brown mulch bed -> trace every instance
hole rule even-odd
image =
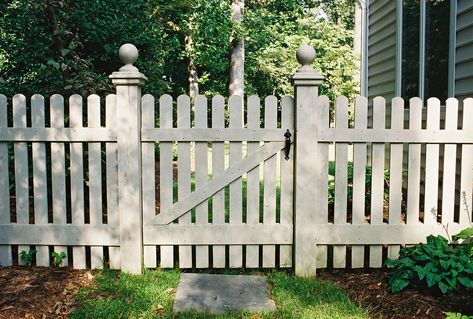
[[[80,288],[92,283],[93,276],[91,272],[86,270],[75,270],[68,268],[24,267],[15,266],[11,267],[0,268],[0,319],[21,318],[33,319],[54,318],[67,318],[67,314],[76,307],[75,298]]]
[[[388,286],[389,274],[389,270],[380,269],[378,270],[344,270],[322,271],[318,273],[319,278],[329,280],[335,283],[348,293],[350,297],[356,304],[369,310],[369,314],[373,318],[424,318],[435,319],[445,318],[444,312],[457,312],[467,315],[473,316],[473,291],[459,291],[444,296],[439,292],[423,290],[406,289],[396,294],[391,293]]]

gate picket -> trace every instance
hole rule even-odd
[[[408,173],[408,186],[407,203],[406,224],[419,224],[419,205],[420,183],[421,161],[421,145],[411,143],[409,146]],[[422,122],[422,101],[418,98],[410,98],[409,121],[409,130],[420,130]]]
[[[8,224],[11,222],[10,209],[9,173],[8,152],[8,144],[5,142],[0,142],[0,224]],[[12,251],[10,245],[0,245],[0,266],[12,266]],[[7,127],[7,100],[6,96],[0,94],[0,129]]]
[[[442,204],[442,218],[441,222],[444,224],[449,224],[454,222],[455,198],[455,183],[456,173],[457,151],[457,144],[446,144],[444,147],[444,157],[443,161],[444,165],[443,170]],[[449,98],[446,103],[446,107],[445,130],[449,131],[453,131],[457,130],[458,114],[458,100],[451,98]]]
[[[425,154],[425,176],[424,207],[424,224],[431,224],[436,222],[437,216],[438,189],[439,171],[439,144],[427,144]],[[438,100],[428,99],[427,116],[427,129],[440,129],[440,101]]]
[[[208,171],[208,149],[207,142],[195,142],[195,187],[197,189],[203,185],[209,180]],[[207,101],[206,97],[202,95],[198,95],[195,100],[195,128],[207,128]],[[209,246],[196,246],[196,268],[209,268]],[[208,201],[206,200],[196,206],[196,216],[195,225],[204,225],[208,224]]]
[[[212,142],[212,180],[221,175],[222,175],[225,169],[225,161],[224,142]],[[222,189],[214,194],[212,197],[212,225],[221,225],[225,224],[225,203],[224,190]],[[216,96],[212,98],[212,129],[224,128],[224,98],[221,96]],[[215,245],[212,247],[213,251],[213,268],[225,268],[225,245]]]
[[[260,186],[260,165],[247,172],[247,224],[259,224],[259,214],[260,210],[259,206]],[[258,96],[250,96],[248,99],[248,112],[247,124],[248,128],[260,128],[260,100]],[[246,245],[246,268],[259,268],[259,245]],[[247,150],[248,154],[257,152],[261,142],[248,142]]]
[[[469,145],[464,144],[462,147],[461,172],[460,191],[460,201],[459,224],[465,225],[471,222],[472,206],[473,208],[472,196],[467,195],[473,193],[473,183],[471,182],[473,179],[473,145],[469,144]],[[473,98],[464,99],[463,106],[463,118],[462,129],[466,131],[471,136],[473,136],[473,127],[471,124],[471,120],[473,117]]]

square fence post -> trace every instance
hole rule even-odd
[[[297,51],[296,57],[301,66],[292,77],[292,82],[295,92],[295,130],[294,189],[294,266],[296,275],[305,277],[315,275],[316,267],[316,246],[315,242],[316,224],[321,222],[321,213],[317,199],[323,193],[317,178],[323,174],[328,174],[328,172],[321,172],[321,161],[328,161],[318,153],[317,131],[320,126],[317,116],[317,106],[318,88],[323,80],[323,76],[315,71],[310,65],[315,59],[315,51],[310,45],[302,45]]]
[[[124,44],[119,51],[119,57],[125,65],[120,68],[118,72],[114,72],[109,76],[116,87],[117,119],[116,123],[118,150],[118,181],[119,201],[118,205],[119,213],[120,249],[121,270],[133,274],[140,274],[143,266],[142,193],[141,148],[141,87],[147,78],[133,65],[139,55],[136,47],[130,44]]]

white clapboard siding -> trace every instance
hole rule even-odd
[[[212,180],[222,175],[225,169],[225,161],[224,142],[212,142]],[[212,198],[212,225],[221,225],[225,224],[225,205],[224,190],[222,189],[214,194]],[[223,96],[216,96],[212,98],[212,129],[224,128],[224,114],[225,102]],[[225,246],[221,245],[215,245],[212,247],[213,251],[213,268],[225,268],[226,265],[225,260]]]
[[[442,218],[441,222],[444,224],[450,224],[454,222],[455,196],[455,183],[456,173],[457,151],[457,144],[447,144],[444,146],[443,173],[442,198]],[[452,131],[457,131],[458,115],[458,101],[453,98],[449,98],[446,103],[446,107],[445,130]]]
[[[264,162],[264,182],[263,213],[263,223],[266,225],[272,225],[276,223],[276,199],[277,159],[276,154]],[[272,129],[277,127],[277,99],[273,96],[267,96],[265,100],[264,124],[266,128]],[[273,245],[270,246],[266,245],[263,248],[263,268],[272,268],[276,266],[275,262],[276,258],[276,247]]]
[[[371,207],[370,220],[371,224],[379,224],[383,223],[384,195],[384,168],[385,144],[372,144],[372,158],[371,203]],[[373,102],[373,128],[378,129],[385,129],[386,102],[384,98],[376,97]],[[370,267],[382,267],[382,245],[374,245],[370,247]]]
[[[466,145],[466,144],[462,146],[461,171],[460,191],[461,201],[459,219],[459,223],[462,225],[467,225],[471,221],[472,215],[473,204],[471,195],[473,192],[473,144]],[[473,117],[473,98],[464,99],[463,110],[463,129],[471,136],[473,136],[473,127],[471,124],[471,120]]]
[[[44,225],[48,223],[47,181],[46,160],[46,148],[44,143],[38,142],[32,144],[32,156],[33,178],[34,208],[34,218],[35,224]],[[36,94],[31,97],[31,121],[32,127],[39,128],[45,128],[45,105],[43,96]],[[36,245],[36,266],[49,266],[49,246]]]
[[[186,142],[178,142],[177,148],[178,164],[178,201],[180,201],[191,192],[191,162],[190,143]],[[178,128],[190,128],[191,117],[190,110],[190,98],[185,95],[180,95],[177,100],[177,124]],[[179,246],[179,268],[192,268],[192,247],[187,245],[185,246]],[[187,211],[186,214],[179,218],[179,224],[184,225],[191,224],[191,211]]]
[[[424,202],[424,223],[435,223],[437,219],[438,207],[437,208],[438,196],[439,163],[439,144],[426,144],[425,163],[425,179]],[[432,98],[428,100],[427,107],[427,129],[439,129],[440,125],[440,100]]]
[[[107,224],[113,227],[119,228],[118,203],[118,170],[117,147],[117,143],[106,143],[105,147],[106,149],[106,177],[107,199]],[[116,127],[117,123],[116,116],[116,95],[106,95],[106,114],[105,121],[106,127],[111,129]],[[109,246],[109,261],[111,269],[120,269],[120,247],[116,246]]]
[[[15,169],[15,188],[16,210],[16,220],[18,224],[29,224],[29,202],[28,167],[28,162],[27,143],[14,143],[14,153],[15,157],[14,161]],[[17,94],[13,98],[13,126],[19,128],[26,128],[26,99],[24,95]],[[23,251],[28,252],[30,248],[27,246],[18,246],[18,254]],[[18,262],[21,266],[22,262],[19,254],[18,257]]]
[[[230,224],[237,225],[242,223],[242,176],[233,181],[230,185],[229,214],[229,220]],[[229,98],[230,124],[229,122],[230,128],[243,128],[243,101],[241,96],[234,95]],[[229,247],[229,268],[239,268],[243,266],[243,247],[240,245],[234,245]],[[230,142],[229,159],[229,163],[230,167],[242,159],[242,142]]]
[[[197,189],[209,181],[208,168],[208,142],[195,142],[195,187]],[[202,95],[198,95],[195,100],[195,127],[204,129],[207,128],[207,98]],[[195,247],[195,255],[196,268],[209,268],[209,247],[204,245],[200,245]],[[208,224],[208,201],[206,200],[196,206],[196,217],[195,221],[196,225],[204,225]]]
[[[283,225],[293,225],[293,183],[294,147],[292,144],[290,150],[289,159],[285,159],[284,152],[281,152],[280,169],[280,223]],[[290,96],[283,96],[281,100],[281,127],[284,131],[289,130],[291,134],[291,141],[294,141],[294,99]],[[292,245],[280,245],[280,250],[279,267],[285,268],[286,267],[292,267]]]
[[[259,224],[259,213],[260,209],[259,205],[260,185],[260,165],[247,172],[247,224]],[[260,100],[258,96],[253,95],[253,96],[248,97],[248,111],[247,126],[249,129],[260,128]],[[259,245],[246,245],[246,268],[259,268]],[[260,142],[248,142],[247,147],[247,153],[250,154],[257,152],[260,146]]]
[[[142,178],[143,200],[143,216],[144,224],[147,224],[155,215],[155,193],[156,189],[155,182],[155,146],[154,142],[150,142],[146,143],[142,143],[142,172],[146,172],[146,178]],[[142,97],[142,129],[150,128],[154,128],[155,115],[154,104],[154,96],[147,94]],[[147,268],[157,268],[157,251],[156,246],[145,246],[143,251],[144,255],[144,266]]]
[[[7,224],[11,223],[10,210],[9,175],[8,154],[8,146],[6,142],[0,142],[0,224]],[[0,266],[12,266],[12,253],[10,245],[0,245]],[[7,128],[7,100],[6,96],[0,94],[0,128]]]
[[[71,195],[71,204],[72,224],[77,225],[83,225],[85,220],[84,183],[83,143],[70,143],[70,179],[71,185],[70,189]],[[79,128],[83,126],[83,100],[81,95],[72,95],[69,99],[70,128]],[[74,246],[72,250],[73,252],[73,267],[76,269],[82,269],[86,268],[86,251],[84,246]]]
[[[160,167],[160,209],[159,214],[165,216],[173,203],[173,157],[172,153],[173,149],[173,143],[169,142],[160,142],[160,159],[159,163]],[[160,128],[173,128],[173,101],[171,96],[167,95],[162,95],[159,100]],[[163,268],[172,268],[174,265],[174,250],[173,246],[160,246],[160,266]]]
[[[420,207],[419,204],[421,164],[421,144],[409,144],[408,157],[408,178],[407,201],[407,209],[406,220],[408,224],[415,224],[419,222],[419,211]],[[420,130],[422,122],[422,101],[418,98],[411,98],[409,106],[409,130]]]
[[[347,200],[347,184],[348,178],[347,174],[348,160],[348,143],[336,143],[335,148],[335,192],[334,215],[334,224],[346,224]],[[342,96],[337,98],[335,102],[335,128],[348,128],[348,99]],[[346,268],[346,246],[333,246],[333,268]]]
[[[353,147],[353,174],[352,207],[352,222],[354,225],[359,224],[363,224],[366,222],[365,217],[365,203],[366,191],[365,193],[366,183],[367,147],[366,143],[356,143]],[[355,101],[355,129],[367,129],[367,99],[363,97],[357,97]],[[352,268],[362,268],[364,265],[364,246],[352,246],[352,259],[351,264]]]
[[[102,209],[103,205],[102,196],[102,174],[101,151],[101,147],[100,143],[89,143],[88,148],[89,176],[88,174],[89,204],[90,225],[99,225],[103,223],[103,213]],[[87,100],[88,127],[93,128],[100,128],[100,99],[98,95],[90,95]],[[93,246],[90,248],[91,254],[91,269],[97,269],[102,268],[104,260],[102,246]]]
[[[51,161],[52,197],[53,221],[54,225],[62,225],[66,224],[66,203],[65,170],[65,147],[63,143],[51,142]],[[58,128],[64,128],[64,98],[60,95],[54,94],[50,99],[50,117],[51,127]],[[62,252],[67,253],[67,246],[54,246],[54,251],[58,253]],[[62,266],[68,266],[68,259],[67,257],[62,261]]]
[[[390,145],[389,184],[389,216],[388,221],[389,225],[397,225],[401,223],[402,194],[403,158],[403,144],[397,143],[393,143]],[[404,117],[404,102],[402,98],[397,97],[392,100],[391,107],[391,129],[403,129]],[[399,253],[400,247],[399,245],[389,245],[388,250],[387,257],[391,259],[397,259]]]
[[[318,171],[321,175],[314,177],[320,180],[318,186],[317,192],[321,197],[317,199],[320,206],[320,214],[314,219],[321,224],[328,224],[328,160],[329,144],[321,143],[318,148],[319,152],[313,155],[316,163],[320,164]],[[321,126],[316,129],[329,128],[329,100],[327,96],[320,96],[316,101],[316,109],[312,119],[318,118],[318,122]],[[327,268],[328,252],[328,248],[326,244],[322,244],[316,243],[316,268]]]

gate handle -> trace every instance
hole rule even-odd
[[[289,130],[290,129],[287,129],[284,135],[285,139],[285,146],[284,150],[285,158],[286,161],[289,160],[290,157],[289,156],[291,144],[291,136],[292,136]]]

